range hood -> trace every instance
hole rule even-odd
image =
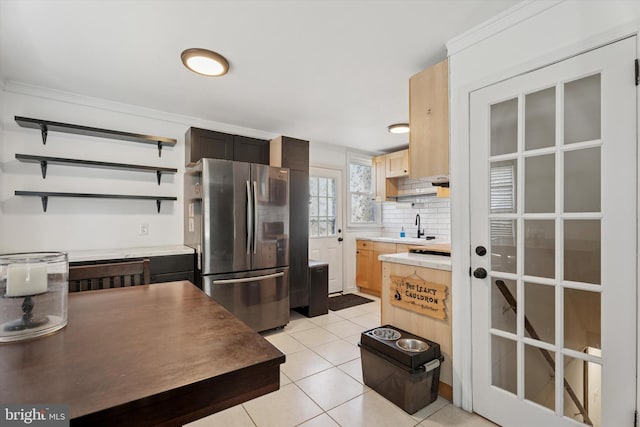
[[[407,190],[399,190],[397,195],[392,197],[399,198],[409,197],[424,196],[435,196],[437,193],[437,187],[432,187],[422,188],[418,188]]]
[[[436,176],[431,181],[432,186],[437,187],[443,187],[448,188],[449,186],[449,177],[447,176]]]

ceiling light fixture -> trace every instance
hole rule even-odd
[[[401,134],[408,133],[410,129],[409,128],[409,124],[407,123],[395,123],[397,124],[392,124],[388,126],[388,131],[391,133],[397,134]]]
[[[196,48],[191,48],[183,51],[181,57],[183,64],[189,69],[194,72],[206,76],[215,77],[225,75],[229,68],[229,63],[223,56],[215,52],[206,49]]]

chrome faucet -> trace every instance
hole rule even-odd
[[[420,216],[418,213],[416,216],[415,225],[417,225],[417,238],[421,238],[420,237],[425,235],[425,233],[424,231],[420,231],[420,225],[421,221]]]

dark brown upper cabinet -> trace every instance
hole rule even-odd
[[[308,174],[309,166],[309,142],[307,141],[285,136],[279,136],[271,141],[271,164],[275,166],[287,167],[293,170],[306,171]]]
[[[245,162],[264,164],[269,165],[269,141],[237,135],[234,135],[233,146],[233,160]]]
[[[185,163],[195,162],[203,158],[208,158],[223,159],[264,164],[269,164],[269,141],[192,127],[188,129],[185,135]]]
[[[233,135],[229,134],[192,127],[188,129],[185,135],[185,163],[195,162],[203,158],[212,158],[233,160]]]

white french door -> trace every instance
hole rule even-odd
[[[636,37],[632,37],[473,92],[470,97],[471,203],[472,284],[473,410],[503,426],[633,426],[636,397],[637,206],[636,91],[632,64],[636,54]]]
[[[330,293],[343,291],[343,272],[342,195],[341,197],[342,183],[341,171],[332,169],[317,168],[311,167],[310,172],[310,199],[309,216],[310,220],[309,229],[309,259],[326,262],[329,266],[328,288]]]

